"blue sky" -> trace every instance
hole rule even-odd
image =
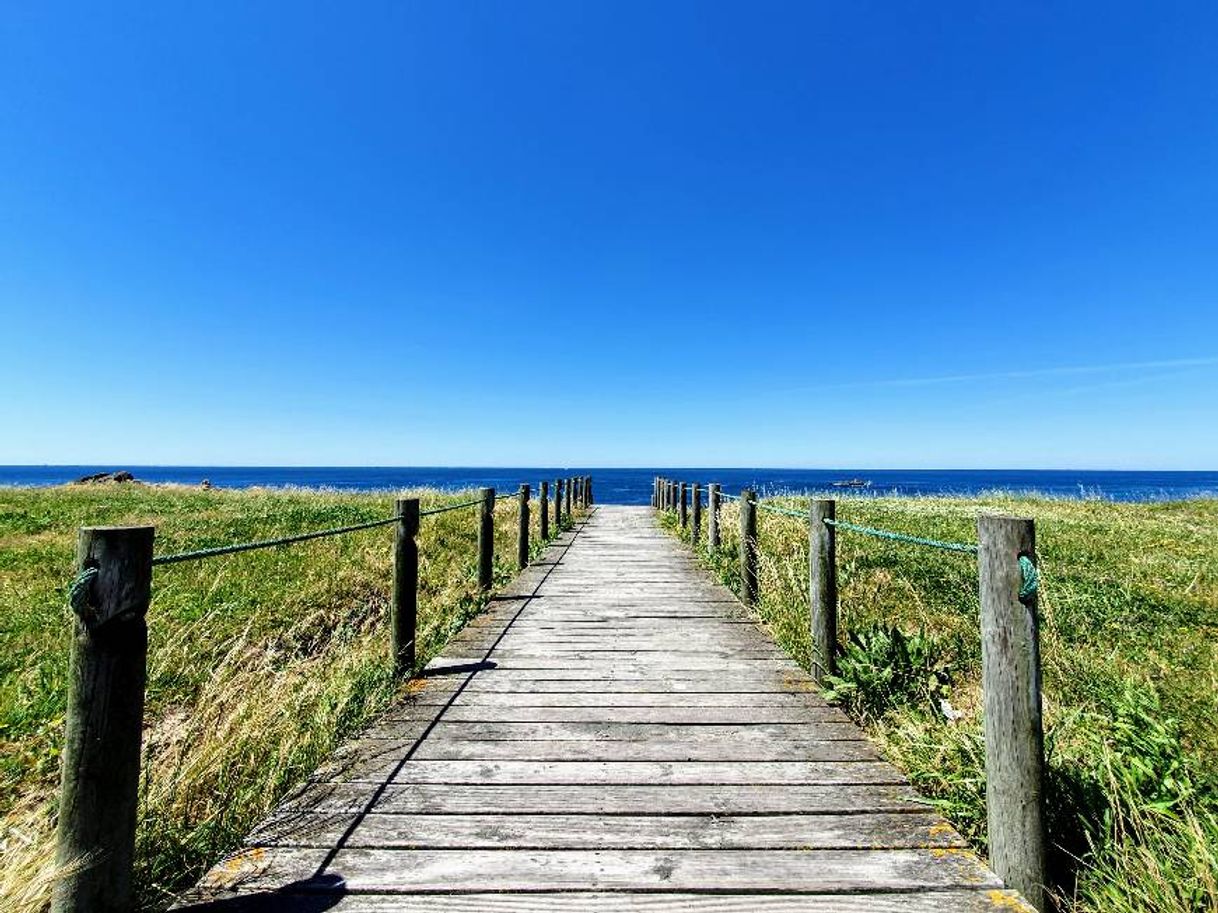
[[[919,467],[1218,468],[1218,5],[1200,3],[270,3],[9,4],[0,22],[0,463],[713,465]]]

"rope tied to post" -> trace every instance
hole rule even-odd
[[[87,621],[90,611],[89,601],[92,593],[92,585],[100,573],[97,567],[89,567],[81,570],[71,582],[68,592],[68,603],[73,612],[83,620]]]
[[[1018,597],[1021,602],[1027,603],[1037,596],[1039,589],[1039,569],[1028,555],[1022,554],[1017,557],[1022,577],[1022,582],[1019,590]]]

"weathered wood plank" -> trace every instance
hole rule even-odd
[[[961,836],[932,813],[825,814],[811,817],[800,815],[711,815],[647,816],[595,815],[394,815],[377,812],[357,818],[352,814],[310,812],[296,815],[281,815],[262,824],[249,840],[251,845],[329,847],[350,831],[344,846],[397,848],[638,849],[778,849],[947,848],[964,846]]]
[[[985,913],[1030,911],[1009,891],[961,889],[912,893],[880,893],[812,895],[718,894],[658,894],[584,891],[540,894],[469,893],[465,894],[353,894],[338,890],[320,894],[313,883],[294,891],[242,894],[199,891],[189,901],[200,906],[182,907],[197,913],[319,913],[323,910],[339,913],[759,913]],[[214,904],[207,901],[218,896]]]
[[[759,788],[753,785],[616,785],[611,790],[599,785],[532,786],[522,790],[515,785],[391,784],[348,782],[313,784],[283,806],[286,811],[357,812],[375,795],[377,810],[385,813],[440,814],[500,814],[555,813],[644,815],[653,814],[753,814],[927,811],[930,805],[906,785],[785,785],[780,789]]]
[[[484,890],[488,883],[505,892],[556,891],[587,889],[660,892],[699,891],[713,884],[721,890],[822,893],[831,892],[960,888],[1001,888],[1001,883],[964,850],[921,849],[736,851],[732,850],[494,850],[406,850],[402,849],[341,849],[326,869],[343,877],[347,891],[437,893]],[[323,860],[323,850],[270,847],[252,855],[242,892],[275,886]]]

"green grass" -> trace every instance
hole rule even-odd
[[[149,661],[137,875],[141,908],[156,909],[232,847],[275,802],[316,768],[341,740],[355,732],[406,686],[391,675],[387,613],[392,572],[392,526],[283,547],[156,568],[149,619]],[[44,909],[54,874],[51,845],[72,621],[65,591],[72,576],[76,529],[82,525],[155,523],[157,554],[376,520],[392,514],[394,496],[301,491],[229,491],[123,485],[45,489],[0,489],[0,866],[0,908],[30,912]],[[476,586],[475,507],[424,518],[420,534],[419,665],[424,664],[486,601]],[[515,575],[517,500],[504,498],[496,506],[496,584]],[[423,510],[474,496],[422,491]],[[531,514],[533,554],[541,549],[536,501]]]
[[[1132,504],[994,495],[976,498],[840,497],[838,519],[957,542],[976,542],[976,515],[991,512],[1035,517],[1042,580],[1040,602],[1052,876],[1062,909],[1074,911],[1218,911],[1218,518],[1218,500]],[[887,753],[981,851],[985,851],[984,758],[980,714],[980,651],[976,563],[973,557],[841,532],[837,537],[842,671],[833,691]],[[807,628],[807,521],[759,511],[760,618],[790,655],[808,669],[811,647]],[[737,589],[738,508],[728,501],[722,512],[723,549],[703,558],[725,582]],[[806,511],[806,498],[776,497],[770,503]],[[951,720],[941,711],[944,698],[960,717]],[[671,514],[662,522],[681,535]]]

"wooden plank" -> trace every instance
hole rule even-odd
[[[483,890],[489,882],[502,892],[566,891],[591,888],[617,891],[680,892],[699,891],[712,884],[721,890],[806,893],[959,888],[1001,888],[1001,883],[967,851],[933,849],[811,850],[603,850],[408,850],[363,848],[340,850],[327,869],[342,875],[347,892],[446,893]],[[277,885],[296,874],[316,867],[325,857],[324,850],[268,846],[254,856],[241,889],[246,892]]]
[[[496,894],[488,893],[411,895],[407,894],[352,894],[338,888],[331,893],[318,893],[316,882],[308,884],[308,892],[241,893],[196,891],[180,909],[203,913],[318,913],[323,910],[339,913],[760,913],[970,913],[989,913],[1030,911],[1008,891],[965,889],[911,893],[884,893],[813,895],[716,894],[651,894],[585,891],[541,894]],[[340,876],[332,876],[335,884],[342,882]]]
[[[282,807],[288,811],[359,812],[370,798],[376,798],[376,810],[386,813],[417,814],[495,814],[556,813],[637,815],[658,814],[757,814],[927,811],[930,805],[906,785],[785,785],[780,789],[735,785],[617,785],[611,790],[599,785],[532,786],[527,789],[497,785],[379,784],[375,782],[314,783]]]
[[[962,837],[931,813],[828,814],[820,815],[681,815],[675,816],[553,815],[396,815],[377,812],[362,816],[311,812],[297,815],[281,815],[264,823],[250,838],[250,845],[328,847],[350,832],[344,845],[351,848],[372,847],[411,849],[434,848],[601,849],[823,849],[963,847]]]
[[[662,706],[639,707],[587,706],[512,706],[485,704],[477,701],[443,708],[429,705],[400,707],[383,717],[389,722],[438,719],[445,724],[462,722],[481,723],[539,723],[543,722],[608,724],[711,725],[805,724],[827,722],[850,725],[844,714],[836,708],[789,706],[782,707]]]
[[[592,761],[537,762],[533,761],[460,761],[411,760],[399,770],[392,781],[399,783],[531,785],[582,784],[621,785],[717,785],[721,784],[744,785],[795,784],[803,785],[864,784],[905,784],[906,780],[892,765],[882,762],[833,761],[829,762],[648,762]],[[361,779],[353,774],[345,779],[353,781]]]
[[[448,740],[424,740],[416,746],[413,740],[386,740],[364,739],[351,744],[346,751],[362,751],[366,757],[390,758],[398,762],[408,750],[415,749],[412,758],[446,760],[604,760],[611,751],[613,759],[627,761],[734,761],[739,762],[788,761],[873,760],[879,756],[869,742],[860,738],[856,740],[779,740],[750,742],[746,745],[734,745],[719,741],[698,742],[667,740],[606,743],[588,740],[510,741]]]

